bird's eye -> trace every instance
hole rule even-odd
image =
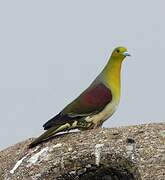
[[[115,51],[118,53],[121,51],[118,49]]]

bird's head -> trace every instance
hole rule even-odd
[[[127,48],[123,47],[117,47],[117,49],[116,47],[112,53],[112,56],[111,57],[115,59],[123,60],[126,56],[132,56],[128,53]]]

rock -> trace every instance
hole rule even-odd
[[[161,180],[165,179],[165,123],[159,123],[155,124],[149,124],[125,127],[108,129],[106,128],[100,128],[98,129],[59,135],[40,145],[32,149],[28,149],[28,145],[33,140],[32,138],[8,148],[0,152],[0,172],[1,176],[0,179],[13,180],[48,180],[90,180],[134,180],[134,179],[138,180],[142,179],[149,180]]]

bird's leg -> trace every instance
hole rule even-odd
[[[93,122],[88,122],[82,118],[83,119],[72,121],[74,122],[69,123],[66,123],[63,127],[62,125],[63,129],[59,128],[61,129],[57,129],[61,131],[65,131],[69,132],[71,130],[77,129],[82,130],[86,130],[90,129],[97,128],[97,124],[91,123]],[[67,124],[67,126],[65,125]]]
[[[102,126],[102,124],[94,124],[93,127],[93,129],[96,129]]]
[[[77,129],[82,130],[86,130],[90,129],[91,123],[92,122],[88,122],[84,119],[81,119],[79,122],[78,120]]]
[[[88,122],[87,127],[86,125],[86,129],[96,129],[102,126],[103,123],[98,123],[92,122]]]

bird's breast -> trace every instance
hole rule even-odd
[[[120,79],[121,65],[122,64],[118,62],[114,62],[108,66],[107,67],[106,69],[105,67],[104,74],[104,80],[109,88],[111,89],[113,97],[116,98],[120,98],[120,83],[121,85]]]

